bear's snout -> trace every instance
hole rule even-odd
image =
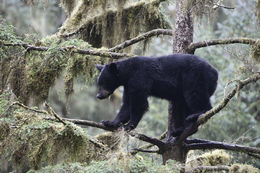
[[[110,94],[110,92],[106,90],[101,90],[103,91],[99,91],[96,96],[98,99],[103,99],[107,98]]]

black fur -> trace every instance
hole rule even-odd
[[[180,54],[176,54],[172,55],[153,58],[151,57],[135,57],[114,63],[107,64],[102,69],[98,66],[101,72],[98,78],[98,85],[99,87],[98,98],[103,99],[107,97],[114,92],[114,90],[120,86],[124,86],[123,102],[120,110],[116,117],[113,121],[103,121],[103,125],[115,128],[119,128],[123,124],[126,130],[132,130],[137,126],[143,115],[148,109],[148,103],[147,98],[150,96],[168,100],[173,104],[172,110],[173,118],[171,121],[174,123],[173,136],[179,136],[184,129],[192,123],[197,120],[198,116],[212,108],[210,101],[210,97],[214,92],[217,86],[218,74],[216,70],[208,63],[199,57],[194,55]]]

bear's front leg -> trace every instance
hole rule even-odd
[[[130,100],[130,108],[131,112],[130,116],[130,120],[127,125],[124,126],[124,128],[126,131],[130,131],[136,128],[142,117],[144,113],[148,110],[148,106],[147,95],[146,96],[145,92],[139,92],[131,95]]]
[[[123,96],[123,102],[121,107],[115,119],[112,121],[103,120],[102,123],[105,126],[110,128],[117,129],[121,126],[128,122],[130,118],[130,117],[129,100],[127,95],[126,92],[127,91],[124,91]]]

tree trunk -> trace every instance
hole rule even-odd
[[[193,52],[189,52],[187,48],[192,43],[193,39],[193,22],[192,15],[190,11],[187,7],[188,0],[177,0],[176,3],[176,14],[175,31],[173,35],[173,53],[181,53],[185,54],[189,53],[193,54]],[[182,143],[181,144],[171,145],[173,143],[174,139],[172,135],[173,129],[175,128],[172,119],[173,121],[173,114],[174,104],[170,102],[169,104],[168,127],[167,142],[169,145],[169,147],[166,152],[162,155],[164,164],[168,159],[173,159],[181,162],[184,163],[186,159],[187,152]]]

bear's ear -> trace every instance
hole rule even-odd
[[[100,72],[104,67],[104,65],[98,65],[97,63],[96,67]]]
[[[118,73],[118,69],[116,63],[111,63],[111,65],[110,63],[108,67],[109,71],[110,72],[114,74],[117,74]]]

